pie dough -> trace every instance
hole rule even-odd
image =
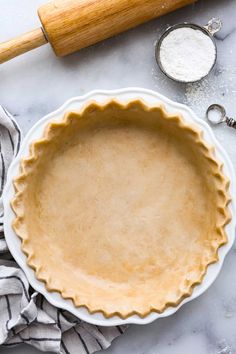
[[[101,311],[107,318],[118,314],[122,319],[134,314],[144,317],[152,311],[163,312],[168,306],[177,306],[185,297],[190,296],[195,285],[202,281],[208,265],[218,260],[218,248],[227,242],[225,226],[231,219],[227,205],[230,200],[228,193],[229,182],[222,172],[222,164],[216,160],[213,148],[205,143],[201,132],[196,126],[185,122],[179,114],[169,115],[163,106],[148,106],[139,99],[124,104],[111,100],[101,105],[92,101],[79,112],[70,112],[60,121],[49,123],[42,138],[32,143],[29,156],[21,161],[21,172],[14,182],[15,194],[12,206],[16,216],[12,227],[22,240],[22,249],[27,256],[27,264],[35,270],[37,278],[45,283],[48,291],[59,291],[63,298],[73,300],[75,306],[86,306],[90,313]]]

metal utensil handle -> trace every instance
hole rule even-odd
[[[222,26],[222,20],[221,22],[220,18],[214,18],[210,19],[208,23],[206,24],[208,25],[202,26],[213,36],[219,31],[221,30]]]
[[[227,125],[230,127],[234,128],[235,130],[236,128],[236,120],[232,118],[226,117],[226,121],[225,119]]]

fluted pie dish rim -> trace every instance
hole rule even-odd
[[[23,270],[32,288],[40,293],[53,305],[57,307],[70,312],[80,319],[92,324],[102,326],[113,326],[127,324],[137,324],[141,325],[150,323],[159,318],[167,317],[173,314],[185,304],[200,296],[210,287],[217,277],[223,265],[226,256],[232,247],[235,237],[235,229],[236,225],[235,216],[235,205],[234,196],[236,192],[234,168],[228,154],[216,138],[211,127],[204,121],[203,117],[198,116],[186,105],[172,101],[167,97],[155,91],[149,89],[137,87],[130,87],[112,90],[94,90],[80,96],[74,97],[66,101],[62,106],[38,120],[27,133],[23,140],[19,153],[9,168],[7,180],[2,197],[4,206],[4,232],[8,247],[11,253],[19,265]],[[174,114],[177,112],[181,113],[185,121],[193,124],[202,130],[205,141],[210,145],[214,146],[217,158],[223,163],[223,171],[225,175],[230,180],[230,184],[229,188],[232,199],[228,206],[233,218],[225,228],[229,241],[218,250],[219,260],[209,266],[201,284],[195,287],[191,296],[186,298],[176,307],[170,307],[160,314],[154,312],[143,318],[136,315],[131,316],[126,319],[115,316],[107,318],[100,312],[92,314],[84,307],[75,307],[72,301],[63,299],[58,292],[50,292],[46,289],[45,284],[37,279],[33,270],[26,262],[26,256],[21,249],[21,241],[12,228],[12,223],[15,217],[11,207],[10,202],[14,196],[13,180],[18,175],[20,160],[28,156],[30,144],[42,136],[44,129],[46,123],[59,121],[64,114],[68,111],[80,110],[88,101],[93,100],[102,104],[108,99],[116,98],[123,103],[133,99],[141,99],[151,106],[160,103],[164,104],[168,112]]]

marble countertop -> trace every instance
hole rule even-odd
[[[199,0],[198,3],[156,20],[63,59],[59,59],[54,56],[49,45],[36,50],[1,66],[0,71],[0,103],[13,113],[25,133],[39,118],[57,108],[70,97],[83,94],[93,89],[111,89],[132,86],[146,87],[157,91],[176,101],[190,105],[200,118],[204,119],[205,111],[209,104],[218,102],[225,105],[229,115],[236,118],[236,21],[236,0]],[[150,325],[142,326],[131,326],[123,336],[116,340],[105,354],[236,354],[236,245],[234,248],[226,258],[222,271],[216,281],[206,293],[197,299],[185,305],[175,314],[168,318],[158,320]],[[186,21],[190,21],[201,24],[206,24],[210,18],[219,16],[223,22],[223,29],[217,35],[218,57],[217,65],[208,78],[197,84],[177,84],[164,77],[157,67],[154,55],[154,45],[161,32],[170,24]],[[20,0],[10,0],[0,2],[1,16],[0,42],[40,25],[35,9],[46,0]],[[236,131],[223,125],[214,129],[216,136],[227,151],[236,167]],[[39,352],[31,347],[22,346],[9,350],[0,348],[0,353],[22,353],[35,354]]]

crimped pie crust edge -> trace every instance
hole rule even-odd
[[[228,205],[231,199],[228,192],[229,186],[229,181],[224,175],[222,171],[223,165],[215,158],[214,147],[210,146],[204,141],[202,132],[193,124],[186,123],[180,114],[168,114],[163,104],[154,105],[148,105],[140,99],[131,100],[126,103],[122,103],[114,99],[110,99],[102,104],[90,100],[79,112],[70,112],[66,113],[62,120],[52,122],[47,125],[42,138],[31,143],[29,157],[22,159],[20,166],[22,171],[14,181],[15,196],[11,203],[12,208],[16,216],[13,222],[13,229],[20,238],[22,242],[21,247],[27,258],[27,264],[35,271],[37,279],[44,282],[48,291],[58,291],[64,299],[71,299],[76,307],[85,306],[90,313],[102,312],[104,316],[108,318],[117,315],[123,319],[136,314],[142,318],[153,312],[162,313],[169,307],[175,307],[183,301],[183,299],[191,295],[195,286],[201,283],[209,265],[218,261],[218,249],[227,242],[227,237],[225,231],[225,227],[231,219]],[[187,134],[193,139],[194,144],[197,144],[200,152],[204,155],[211,167],[217,188],[218,201],[217,208],[220,214],[220,224],[216,224],[216,231],[217,235],[212,235],[212,240],[211,249],[208,255],[199,267],[199,276],[197,280],[186,279],[186,283],[185,290],[178,289],[175,301],[168,301],[160,307],[155,305],[155,301],[153,301],[151,306],[145,305],[141,308],[134,311],[111,311],[105,305],[101,306],[95,295],[93,304],[86,302],[86,298],[77,294],[70,293],[70,290],[60,288],[54,284],[54,281],[43,267],[43,264],[39,264],[36,256],[30,245],[30,238],[26,231],[22,227],[24,213],[22,199],[25,187],[24,183],[27,175],[31,170],[33,162],[38,159],[37,149],[34,147],[42,145],[49,139],[53,139],[53,131],[69,124],[71,113],[75,113],[80,119],[89,110],[104,110],[109,106],[113,106],[120,110],[134,108],[138,108],[147,112],[158,111],[165,119],[174,120],[180,129],[184,129]]]

